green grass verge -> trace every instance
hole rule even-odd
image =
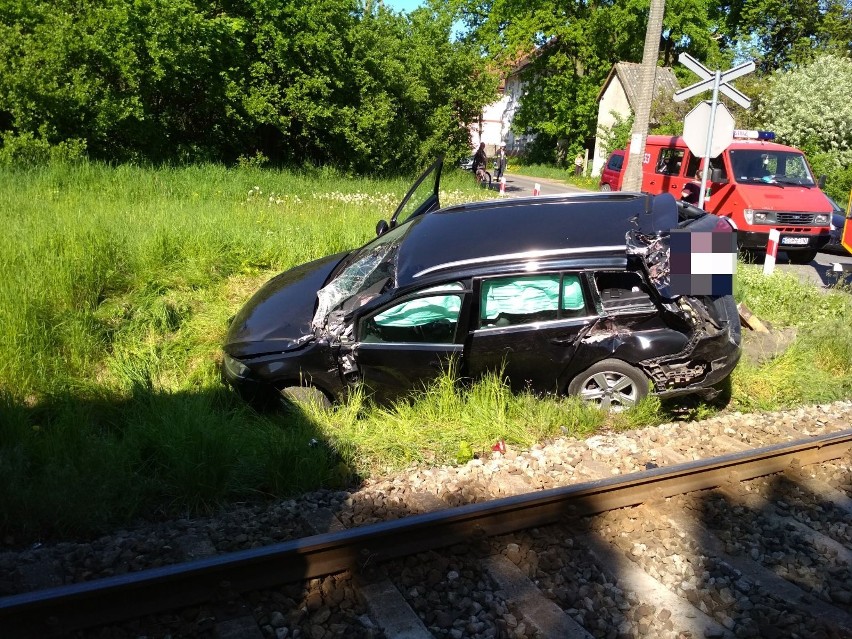
[[[335,486],[414,463],[453,464],[488,453],[498,439],[518,448],[562,434],[584,436],[604,428],[627,429],[688,414],[707,415],[714,407],[671,407],[652,398],[630,412],[610,418],[570,400],[511,393],[497,376],[460,389],[446,376],[409,401],[378,409],[359,396],[328,412],[313,410],[260,414],[245,406],[218,378],[220,347],[229,319],[267,278],[296,264],[362,244],[373,235],[376,221],[391,214],[410,181],[362,179],[327,171],[291,172],[212,166],[155,169],[87,164],[0,173],[0,209],[5,232],[0,237],[0,476],[0,539],[25,540],[56,535],[92,534],[136,519],[205,512],[229,502],[285,496],[320,486]],[[732,407],[773,408],[852,395],[852,308],[846,293],[822,293],[783,276],[762,277],[756,268],[740,267],[737,296],[772,323],[799,327],[798,339],[785,354],[760,366],[743,363],[734,374]],[[474,185],[469,173],[453,170],[442,183],[445,203],[488,196]]]

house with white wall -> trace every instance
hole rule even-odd
[[[502,143],[510,155],[523,153],[534,138],[535,134],[517,134],[510,130],[514,117],[526,92],[526,84],[522,79],[522,72],[529,63],[529,58],[525,58],[511,72],[500,87],[501,97],[484,109],[479,122],[470,126],[472,148],[477,148],[481,142],[485,142],[487,155],[492,156]],[[612,67],[598,94],[598,114],[596,131],[614,126],[617,118],[627,119],[635,110],[641,85],[641,63],[619,62]],[[655,96],[670,94],[679,89],[679,84],[670,67],[657,67],[654,90]],[[599,176],[606,159],[606,152],[597,134],[593,153],[591,175]]]
[[[500,145],[505,145],[507,153],[511,155],[521,153],[525,150],[527,145],[534,139],[534,135],[528,134],[516,134],[511,129],[512,123],[526,89],[526,84],[521,77],[522,72],[529,63],[529,59],[525,58],[512,70],[502,83],[499,89],[501,96],[497,101],[485,107],[479,122],[470,127],[473,148],[477,148],[480,142],[485,142],[487,152],[489,156],[494,154]]]
[[[623,121],[635,112],[642,81],[641,64],[626,62],[618,62],[613,67],[607,77],[598,95],[598,114],[596,130],[595,147],[592,157],[592,176],[599,176],[606,161],[606,150],[601,143],[600,134],[601,129],[607,129],[613,126],[619,117]],[[671,94],[679,88],[679,84],[670,67],[657,67],[654,88],[655,99],[661,95]]]

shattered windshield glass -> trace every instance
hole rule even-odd
[[[396,255],[399,244],[405,232],[405,227],[395,229],[381,236],[360,250],[336,277],[318,292],[318,306],[312,322],[312,328],[317,329],[322,328],[330,312],[345,303],[351,308],[362,305],[396,283]]]

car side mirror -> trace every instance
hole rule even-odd
[[[726,183],[729,181],[723,176],[723,172],[721,168],[715,167],[717,168],[712,168],[710,174],[710,178],[711,182],[718,183]]]
[[[380,236],[387,232],[390,228],[388,223],[384,220],[380,220],[376,226],[376,236]]]
[[[824,174],[819,176],[817,184],[818,184],[818,186],[821,190],[825,188],[826,180],[826,175]]]

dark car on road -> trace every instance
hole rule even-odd
[[[832,214],[830,226],[830,237],[829,242],[820,250],[823,252],[847,256],[851,254],[843,246],[841,242],[841,238],[846,220],[846,212],[834,199],[828,198],[832,208]]]
[[[224,346],[224,375],[246,398],[315,396],[322,401],[342,400],[353,386],[363,384],[377,401],[393,400],[422,387],[451,365],[462,379],[474,379],[492,372],[502,373],[514,390],[576,395],[609,409],[631,406],[651,391],[663,397],[692,393],[713,396],[738,362],[740,351],[740,322],[732,296],[672,295],[667,242],[672,230],[731,233],[726,221],[701,212],[696,219],[679,220],[677,203],[670,195],[654,196],[626,192],[501,199],[440,208],[438,198],[441,166],[440,159],[415,184],[389,222],[379,221],[376,238],[355,251],[329,256],[289,270],[268,281],[242,308],[232,322]]]

